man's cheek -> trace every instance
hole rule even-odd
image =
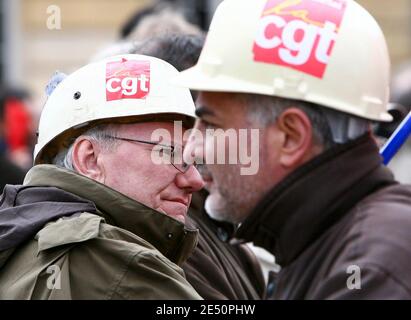
[[[215,150],[214,141],[213,139],[206,139],[205,143],[204,144],[204,158],[205,164],[212,166],[214,166],[215,162],[216,154]]]

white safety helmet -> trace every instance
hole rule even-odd
[[[38,140],[34,152],[34,164],[49,163],[62,147],[67,147],[71,140],[98,123],[124,123],[163,119],[172,120],[193,121],[195,117],[195,107],[189,89],[173,86],[170,80],[178,75],[178,71],[170,64],[160,59],[141,55],[120,55],[87,65],[68,76],[56,87],[49,97],[42,111],[38,131]]]
[[[390,60],[384,35],[373,17],[356,2],[349,0],[225,0],[219,6],[213,18],[206,42],[197,65],[183,72],[173,82],[200,91],[236,92],[269,95],[310,102],[363,118],[378,121],[391,121],[392,117],[387,112],[389,93]]]

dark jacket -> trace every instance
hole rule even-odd
[[[195,247],[197,231],[186,229],[182,223],[135,201],[106,186],[78,174],[49,165],[39,165],[30,170],[26,177],[24,186],[7,186],[0,203],[0,299],[200,299],[200,297],[185,279],[183,271],[178,265],[183,263]]]
[[[261,268],[259,263],[253,252],[244,244],[232,244],[228,242],[232,237],[234,229],[231,224],[218,222],[210,218],[204,210],[204,200],[207,195],[202,192],[194,194],[190,214],[193,223],[199,230],[199,239],[198,244],[193,253],[182,267],[185,272],[188,281],[204,299],[211,300],[229,299],[234,300],[262,299],[265,295],[265,284]]]
[[[285,179],[270,192],[238,230],[238,237],[254,242],[273,253],[282,269],[276,280],[274,299],[411,299],[411,187],[396,183],[389,170],[381,165],[381,159],[374,141],[367,135],[348,144],[332,148],[303,166]],[[360,282],[356,281],[356,286],[352,286],[352,275],[359,275]]]

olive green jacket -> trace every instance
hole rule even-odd
[[[42,216],[50,200],[30,204],[30,197],[35,198],[49,190],[71,194],[95,204],[95,212],[80,212],[51,221],[35,231],[31,237],[15,247],[6,246],[3,240],[3,250],[0,250],[0,299],[200,299],[200,297],[186,280],[180,265],[185,261],[196,245],[197,231],[186,229],[183,224],[176,220],[141,204],[105,186],[78,174],[50,165],[39,165],[31,169],[25,179],[24,186],[13,189],[14,207],[5,207],[3,198],[0,214],[13,214],[12,218],[22,216],[14,227],[11,222],[2,226],[6,238],[13,240],[13,232],[25,232],[35,224],[25,220]],[[60,206],[64,207],[67,203],[62,202]]]

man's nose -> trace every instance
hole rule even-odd
[[[205,183],[197,169],[193,166],[192,166],[184,173],[178,173],[176,176],[176,184],[179,188],[184,189],[189,192],[195,192],[200,190],[204,187]]]
[[[204,139],[203,135],[201,131],[197,129],[198,125],[198,119],[196,125],[192,130],[190,135],[184,147],[183,158],[185,162],[190,164],[194,163],[203,164],[204,162]]]

